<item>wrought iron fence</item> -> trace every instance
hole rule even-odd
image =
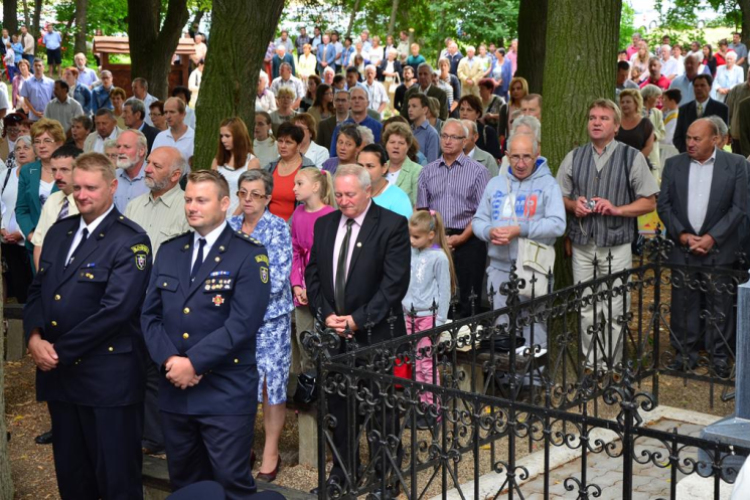
[[[327,329],[305,333],[303,343],[317,362],[319,498],[394,497],[400,491],[412,500],[453,492],[461,498],[480,498],[480,478],[492,470],[505,480],[490,497],[525,498],[524,485],[531,473],[517,461],[521,451],[542,450],[547,472],[553,448],[580,450],[580,475],[564,478],[565,489],[580,498],[598,497],[603,487],[587,477],[587,458],[593,454],[622,460],[622,499],[632,499],[634,466],[648,465],[665,470],[671,481],[669,498],[675,498],[678,477],[699,474],[733,483],[737,466],[725,462],[728,455],[748,455],[750,451],[644,426],[644,415],[659,404],[660,374],[679,376],[689,383],[708,383],[712,405],[718,386],[724,400],[732,397],[737,286],[747,279],[747,271],[718,266],[690,267],[665,260],[672,243],[658,236],[647,243],[641,260],[631,269],[615,270],[570,287],[538,294],[535,282],[520,281],[513,270],[499,291],[487,291],[491,302],[502,296],[503,307],[410,335],[372,344],[367,326],[348,340]],[[638,443],[645,438],[661,443],[658,450],[639,449]],[[326,479],[327,452],[333,460],[333,481]],[[550,474],[544,473],[544,498],[549,495]],[[528,299],[519,294],[527,286],[533,290]],[[595,431],[609,433],[611,439],[602,439]],[[651,391],[641,390],[645,382]]]

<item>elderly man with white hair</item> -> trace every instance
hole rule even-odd
[[[382,116],[383,112],[390,103],[390,100],[383,84],[376,80],[377,70],[376,66],[372,64],[368,64],[365,68],[365,80],[362,85],[368,93],[369,101],[369,108],[374,110]]]
[[[710,94],[711,98],[721,102],[725,102],[727,95],[732,88],[737,85],[744,82],[744,72],[741,66],[736,64],[737,58],[737,54],[729,51],[725,57],[726,64],[718,67],[716,76],[713,82]]]
[[[661,57],[661,74],[667,77],[670,81],[677,77],[681,72],[680,64],[676,58],[672,57],[670,44],[665,44],[660,47]]]
[[[264,111],[270,113],[276,110],[277,106],[275,94],[268,89],[269,79],[267,73],[261,70],[259,76],[257,87],[255,106],[255,112]]]
[[[472,228],[472,219],[482,198],[482,194],[491,177],[487,168],[464,154],[464,149],[469,132],[460,120],[448,119],[443,126],[440,137],[441,156],[423,168],[419,176],[416,208],[434,210],[441,213],[443,218],[449,245],[452,249],[459,290],[459,306],[456,312],[456,317],[467,317],[472,315],[475,309],[473,297],[481,294],[484,273],[481,265],[476,264],[486,261],[487,251],[485,243],[477,238]]]
[[[478,83],[484,76],[485,70],[480,61],[475,55],[476,49],[472,46],[467,46],[467,56],[459,61],[457,75],[461,83],[461,96],[472,94],[480,97]]]

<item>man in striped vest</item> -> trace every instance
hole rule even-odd
[[[656,205],[655,196],[659,189],[642,154],[634,148],[618,142],[614,138],[619,128],[621,116],[619,108],[610,99],[597,99],[589,106],[588,131],[591,142],[575,149],[568,154],[560,166],[558,173],[566,210],[571,214],[568,231],[572,244],[574,282],[583,282],[632,267],[631,243],[636,237],[637,217],[655,210]],[[626,314],[628,305],[623,302],[623,293],[612,297],[610,311],[608,298],[582,307],[580,340],[588,369],[613,369],[622,358],[623,326],[617,318]],[[620,279],[611,284],[615,287],[625,284]]]

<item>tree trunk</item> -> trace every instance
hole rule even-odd
[[[399,0],[392,0],[392,7],[391,14],[388,27],[387,35],[392,37],[394,30],[395,26],[396,16],[398,12]]]
[[[176,49],[183,29],[188,19],[187,0],[169,0],[166,15],[160,28],[160,2],[151,0],[128,0],[128,10],[131,20],[128,24],[128,30],[131,60],[131,78],[141,77],[146,79],[149,84],[149,93],[163,100],[168,96],[168,78],[172,65],[172,58]],[[218,0],[216,4],[224,3]]]
[[[548,18],[546,40],[547,52],[544,73],[544,95],[542,129],[543,153],[555,175],[567,152],[588,141],[586,124],[589,104],[598,97],[614,98],[614,89],[622,0],[549,0],[548,12],[555,12]],[[572,271],[569,259],[565,259],[561,243],[557,247],[557,262],[555,268],[555,287],[559,288],[572,284]],[[596,47],[597,57],[584,57],[591,52],[592,47]]]
[[[76,0],[76,14],[75,18],[76,26],[74,53],[86,53],[87,22],[87,14],[88,0]]]
[[[3,28],[7,29],[10,34],[15,34],[19,32],[19,28],[17,20],[18,0],[3,0]]]
[[[350,17],[346,33],[344,38],[351,36],[351,33],[356,15],[360,7],[361,0],[355,0],[354,6],[350,14]]]
[[[738,0],[738,5],[740,9],[741,15],[741,36],[742,42],[746,45],[750,44],[750,0]],[[747,62],[745,66],[747,69]]]
[[[516,75],[526,78],[531,93],[542,93],[545,62],[548,7],[548,0],[521,0],[518,19],[519,38],[518,47],[518,67]]]
[[[41,12],[44,0],[36,0],[34,5],[34,9],[31,32],[35,39],[35,41],[40,37],[41,33],[40,27],[41,19]]]
[[[29,30],[31,24],[30,20],[30,16],[28,4],[28,0],[22,0],[23,1],[24,17],[24,24]]]
[[[14,496],[8,447],[7,430],[5,419],[5,406],[4,391],[0,391],[0,422],[0,499],[12,499]],[[5,349],[4,342],[0,342],[0,389],[4,387],[4,351]],[[3,310],[0,306],[0,325],[3,325]],[[2,274],[0,274],[0,290],[3,290],[2,281]]]
[[[284,5],[284,0],[257,0],[250,2],[243,0],[213,0],[211,40],[206,57],[205,66],[196,108],[197,124],[195,143],[195,155],[193,163],[195,169],[208,169],[215,151],[220,121],[226,118],[236,116],[245,121],[249,130],[253,131],[257,82],[269,41],[275,33]]]
[[[67,45],[67,41],[71,32],[71,29],[73,24],[77,18],[77,11],[74,11],[73,14],[66,23],[66,27],[62,30],[60,30],[62,34],[61,41],[61,46],[64,47]]]
[[[194,17],[191,23],[191,27],[193,25],[199,25],[206,12],[206,11],[201,9],[196,12]]]

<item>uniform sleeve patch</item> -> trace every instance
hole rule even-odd
[[[260,276],[261,282],[265,284],[268,283],[269,277],[269,271],[268,267],[260,267]]]
[[[140,253],[135,255],[135,260],[136,266],[138,270],[143,271],[146,269],[148,256],[144,253]]]
[[[269,265],[269,261],[267,255],[263,254],[255,256],[255,259],[257,263],[264,263],[268,266]]]
[[[150,253],[150,249],[149,249],[148,245],[142,244],[138,244],[133,246],[132,245],[131,249],[134,254],[143,253],[147,255]]]

